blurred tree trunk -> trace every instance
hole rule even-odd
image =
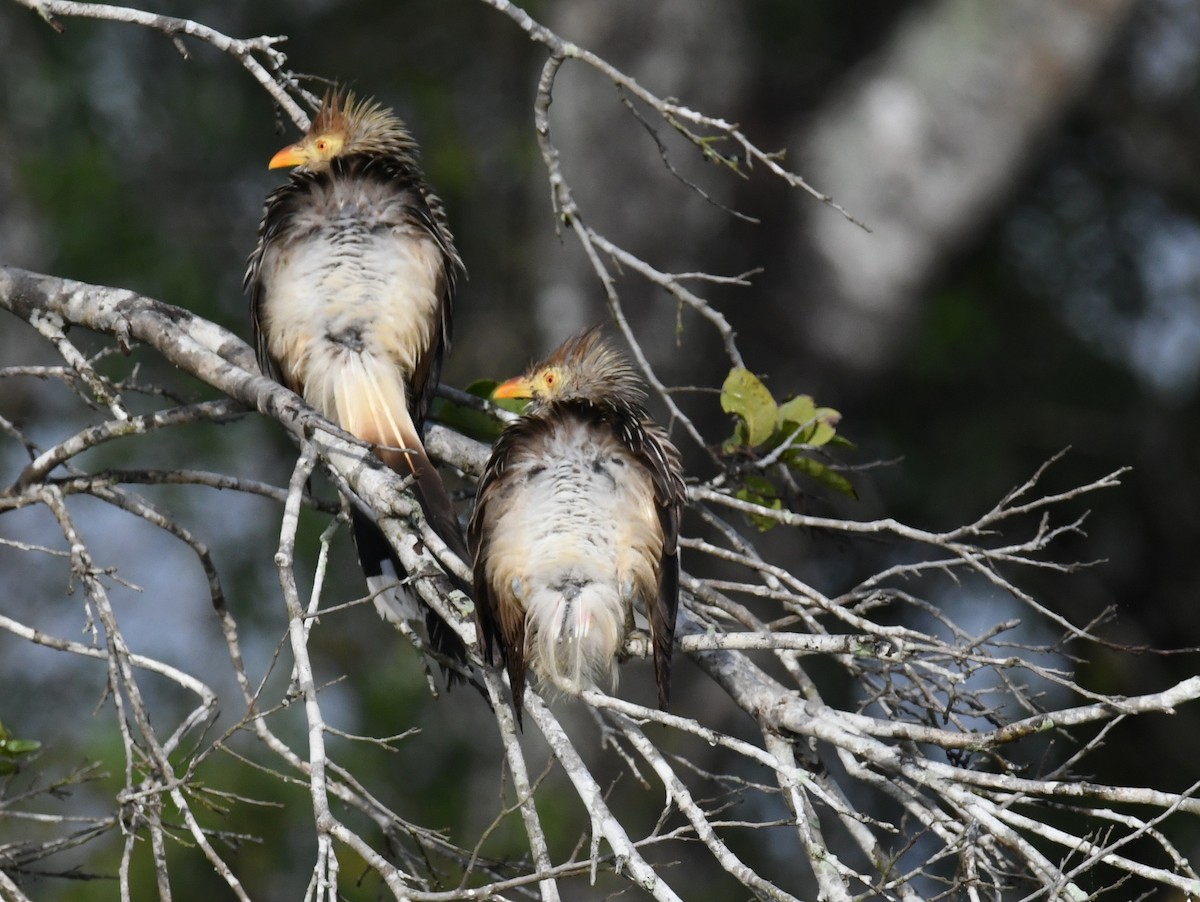
[[[693,269],[713,237],[715,216],[703,214],[712,207],[681,183],[665,203],[663,163],[652,139],[628,112],[607,80],[582,67],[563,67],[551,112],[552,129],[585,218],[622,241],[625,247],[661,269]],[[689,107],[724,113],[738,104],[754,59],[749,49],[742,5],[734,0],[665,0],[649,4],[639,0],[567,0],[549,7],[547,24],[558,33],[591,49],[662,96],[685,98]],[[533,312],[541,328],[541,350],[546,350],[571,331],[603,319],[603,295],[585,257],[572,245],[565,254],[559,238],[547,229],[539,240],[540,280]],[[646,346],[655,364],[673,357],[674,310],[671,304],[649,302],[662,291],[637,279],[621,284],[622,296],[631,319],[665,341]],[[671,154],[671,163],[688,178],[701,178],[706,167],[692,148],[660,129],[655,133]],[[549,203],[544,181],[534,185],[539,206]],[[737,187],[725,178],[717,190]]]
[[[999,2],[941,0],[914,7],[892,32],[889,41],[812,116],[806,116],[790,145],[801,148],[800,170],[811,183],[831,195],[872,230],[868,233],[795,194],[801,227],[794,236],[793,265],[772,293],[775,322],[792,322],[793,332],[804,336],[815,356],[842,368],[883,371],[902,351],[925,287],[1011,190],[1034,146],[1088,84],[1135,5],[1135,0],[1010,0]],[[803,286],[804,305],[795,304],[796,286]]]
[[[1032,149],[1092,79],[1136,0],[1008,0],[1002,3],[942,0],[912,5],[874,53],[815,109],[798,110],[786,145],[807,182],[829,194],[872,230],[868,233],[798,191],[789,211],[774,217],[769,210],[760,229],[782,230],[781,238],[770,237],[790,262],[755,278],[752,315],[732,318],[759,351],[787,358],[760,362],[779,367],[779,384],[823,392],[826,379],[846,385],[845,372],[885,372],[900,353],[926,287],[1012,189]],[[583,214],[593,224],[624,239],[628,249],[663,269],[689,269],[696,259],[726,259],[730,221],[682,186],[665,204],[663,165],[653,143],[613,94],[612,85],[589,70],[564,66],[556,86],[551,125]],[[551,7],[550,27],[590,48],[663,95],[685,97],[691,106],[750,119],[761,112],[747,107],[758,61],[744,8],[728,0],[672,0],[651,4],[625,0],[565,0]],[[547,230],[538,241],[538,284],[534,304],[542,351],[566,334],[601,317],[602,294],[582,253]],[[664,340],[654,362],[667,363],[675,321],[671,304],[651,303],[655,288],[630,278],[619,286],[629,314]],[[734,205],[738,186],[704,176],[705,165],[688,147],[670,157],[673,167],[712,190],[715,200]],[[657,134],[669,152],[678,148],[670,134]],[[536,204],[547,204],[545,185],[537,184]],[[622,191],[605,190],[619,175]],[[796,337],[806,346],[806,354],[795,354]]]

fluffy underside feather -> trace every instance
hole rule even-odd
[[[648,604],[658,590],[658,560],[662,547],[651,480],[643,470],[631,464],[627,450],[611,434],[579,421],[568,420],[541,440],[513,454],[487,530],[489,537],[488,580],[502,608],[520,620],[508,623],[509,641],[520,643],[530,666],[542,679],[572,694],[604,681],[616,682],[615,657],[632,622],[632,603]]]
[[[271,245],[262,263],[265,303],[262,316],[272,358],[286,363],[285,379],[304,388],[305,399],[353,433],[350,420],[339,417],[343,413],[365,423],[376,421],[393,438],[397,430],[377,413],[355,412],[358,402],[348,398],[346,387],[380,385],[367,400],[368,407],[401,400],[400,409],[406,410],[405,378],[416,369],[419,356],[433,344],[440,317],[442,255],[434,239],[410,224],[403,204],[372,183],[354,187],[336,187],[313,194],[313,203],[291,217],[290,238]]]

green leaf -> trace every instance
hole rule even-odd
[[[777,495],[775,486],[767,478],[752,474],[747,474],[743,479],[743,486],[738,489],[735,495],[738,499],[758,506],[774,510],[782,510],[782,501]],[[757,529],[764,532],[778,525],[777,521],[769,517],[752,514],[747,514],[748,519]]]
[[[469,384],[464,388],[464,392],[482,398],[490,398],[492,393],[500,383],[496,380],[490,379],[477,379]]]
[[[439,397],[434,399],[430,412],[432,418],[457,431],[480,441],[491,443],[502,433],[504,425],[489,413],[469,407]],[[524,399],[492,399],[492,393],[500,383],[495,380],[482,379],[471,383],[465,390],[468,394],[490,400],[502,409],[520,413],[529,402]]]
[[[13,757],[20,755],[29,754],[38,750],[41,748],[41,742],[36,740],[4,739],[0,741],[0,755],[5,755]]]
[[[475,396],[487,399],[500,408],[515,413],[522,413],[529,404],[529,399],[499,398],[493,398],[493,392],[501,383],[495,380],[487,379],[481,379],[473,382],[466,387],[465,391]]]
[[[829,443],[836,435],[836,426],[842,417],[838,411],[825,407],[817,408],[811,396],[801,395],[791,399],[779,407],[779,430],[782,440],[801,430],[793,443],[817,447]]]
[[[859,497],[850,481],[839,472],[820,462],[796,452],[790,452],[784,455],[784,459],[792,469],[824,484],[855,500]]]
[[[42,746],[41,741],[17,739],[13,738],[10,732],[0,725],[0,777],[17,773],[20,767],[16,759],[22,756],[31,754],[39,750]]]
[[[731,437],[725,439],[722,445],[722,452],[727,455],[732,455],[748,446],[747,432],[745,424],[741,419],[735,420],[734,433]]]
[[[816,416],[817,427],[813,434],[808,440],[809,445],[818,447],[826,444],[835,437],[837,424],[841,421],[841,414],[834,409],[822,407],[817,409]]]
[[[430,417],[463,434],[480,441],[489,442],[494,441],[502,431],[503,427],[495,418],[482,411],[459,405],[440,397],[434,399],[430,409]]]
[[[856,444],[850,440],[839,434],[831,439],[829,444],[841,447],[849,448],[853,449],[858,447]]]
[[[778,419],[778,408],[768,389],[753,373],[743,368],[735,368],[729,374],[724,383],[720,397],[722,409],[737,416],[745,426],[745,445],[756,447],[766,442],[774,432]]]
[[[811,396],[807,395],[800,395],[790,399],[779,406],[778,427],[780,431],[785,437],[789,435],[802,425],[815,425],[816,406]]]

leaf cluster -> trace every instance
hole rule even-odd
[[[733,368],[722,386],[720,401],[723,410],[735,417],[734,433],[722,443],[721,452],[725,458],[755,465],[740,467],[740,486],[736,496],[745,501],[778,511],[783,503],[776,485],[767,475],[771,464],[816,481],[852,498],[857,497],[853,486],[845,476],[814,455],[829,445],[850,446],[850,442],[836,432],[842,415],[832,408],[818,407],[811,396],[802,394],[778,403],[764,383],[746,368]],[[772,518],[750,518],[764,531],[777,523]]]

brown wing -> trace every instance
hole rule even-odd
[[[297,182],[294,176],[291,181],[272,192],[265,201],[264,212],[259,226],[256,246],[249,256],[243,282],[243,288],[249,295],[252,334],[258,363],[262,372],[270,378],[285,385],[280,366],[270,355],[262,319],[265,302],[265,287],[262,280],[262,263],[271,244],[287,226],[294,212],[297,199]],[[299,387],[289,385],[294,391]]]
[[[475,509],[468,527],[467,538],[472,553],[477,634],[482,655],[494,667],[498,653],[508,672],[518,724],[522,722],[522,705],[526,682],[525,629],[525,612],[514,596],[511,587],[492,585],[487,576],[487,564],[491,549],[491,535],[507,495],[520,488],[514,484],[509,462],[543,425],[527,418],[509,426],[497,442],[479,484]]]
[[[368,162],[367,171],[373,166],[382,168],[385,177],[400,190],[409,190],[411,200],[407,208],[412,221],[430,236],[441,250],[442,260],[439,289],[439,326],[431,345],[419,355],[410,378],[409,407],[413,420],[421,431],[439,382],[444,355],[449,353],[452,341],[454,299],[458,278],[465,275],[465,267],[456,249],[441,200],[429,190],[416,166],[405,160],[387,158]]]
[[[648,620],[650,625],[659,707],[665,709],[669,702],[671,661],[678,606],[680,564],[678,548],[681,514],[686,495],[678,452],[661,426],[648,419],[640,417],[623,430],[623,436],[639,460],[650,472],[655,488],[655,499],[663,541],[658,594],[648,605]]]

